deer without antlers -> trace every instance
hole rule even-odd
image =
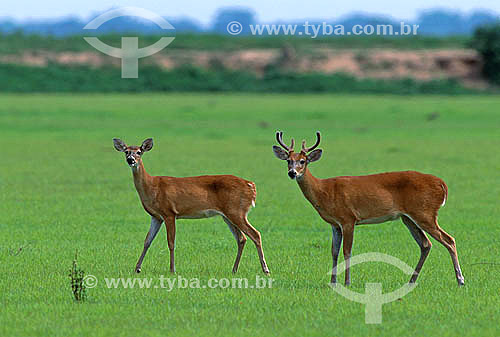
[[[316,133],[317,139],[315,145],[308,148],[303,140],[301,152],[295,154],[293,137],[290,146],[285,145],[282,139],[283,132],[276,132],[277,143],[283,147],[273,146],[274,153],[279,159],[288,161],[288,174],[291,179],[295,179],[307,200],[312,204],[322,219],[331,224],[333,233],[332,238],[332,248],[333,266],[331,284],[336,283],[336,267],[341,244],[343,238],[343,252],[346,266],[345,277],[345,284],[350,285],[349,259],[351,255],[354,227],[359,224],[371,224],[380,223],[401,218],[420,248],[422,253],[409,283],[414,283],[430,251],[432,244],[424,232],[426,232],[448,249],[452,259],[458,284],[463,286],[464,280],[460,267],[454,238],[439,227],[437,220],[438,211],[446,202],[448,190],[444,181],[435,176],[412,171],[392,172],[362,176],[346,176],[323,179],[316,178],[309,171],[308,164],[319,160],[322,155],[322,149],[316,149],[320,142],[320,132]]]
[[[175,273],[174,250],[175,246],[176,220],[184,218],[191,219],[205,218],[220,215],[227,224],[236,240],[238,247],[237,255],[233,268],[233,273],[237,271],[244,246],[247,240],[245,234],[253,241],[256,246],[262,269],[267,275],[269,271],[264,256],[260,233],[248,222],[247,215],[251,207],[255,206],[256,194],[256,188],[254,183],[232,175],[211,175],[181,178],[164,176],[150,176],[146,171],[142,162],[142,155],[153,148],[153,141],[150,137],[144,141],[141,146],[127,146],[121,139],[113,139],[115,150],[124,152],[126,161],[132,170],[134,183],[144,209],[151,217],[150,229],[144,241],[144,248],[140,256],[135,269],[138,274],[141,270],[142,262],[163,221],[166,225],[168,246],[170,251],[170,271]]]

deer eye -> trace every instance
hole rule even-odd
[[[301,165],[305,164],[305,160],[303,159],[301,159],[300,162]]]
[[[127,156],[130,155],[130,151],[125,151],[125,153]]]
[[[136,154],[140,156],[141,154],[141,152],[139,150]]]

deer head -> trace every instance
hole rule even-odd
[[[319,160],[322,154],[322,149],[316,149],[320,142],[320,131],[316,132],[317,139],[315,144],[311,147],[306,147],[306,141],[302,141],[302,150],[298,153],[294,153],[294,140],[292,137],[290,146],[286,146],[282,141],[283,132],[279,131],[276,134],[276,138],[278,143],[282,148],[278,146],[273,146],[274,153],[278,159],[286,160],[288,164],[288,176],[292,179],[300,178],[304,174],[309,163]]]
[[[136,146],[128,146],[120,139],[114,138],[113,141],[115,149],[120,152],[124,152],[127,164],[132,168],[136,168],[140,164],[142,160],[141,158],[144,152],[150,151],[153,146],[153,139],[149,138],[143,141],[142,145],[140,147]]]

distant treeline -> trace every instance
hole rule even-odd
[[[208,71],[190,67],[179,68],[171,71],[162,71],[156,67],[146,66],[140,66],[138,79],[122,79],[120,68],[109,67],[105,68],[94,68],[83,66],[71,67],[52,64],[46,67],[30,67],[15,65],[0,64],[0,93],[31,93],[35,92],[48,93],[82,92],[87,93],[138,92],[248,92],[271,93],[352,93],[393,94],[470,94],[479,92],[461,86],[458,82],[451,80],[436,80],[425,82],[420,82],[410,79],[387,80],[373,79],[360,79],[344,74],[327,75],[323,74],[310,74],[282,73],[270,70],[262,78],[250,73],[223,70],[215,71]]]
[[[241,36],[235,37],[211,34],[186,34],[177,34],[175,39],[163,52],[168,53],[168,49],[174,49],[224,51],[248,49],[255,48],[260,49],[292,47],[296,50],[306,51],[315,48],[354,49],[382,48],[401,49],[429,49],[438,48],[442,49],[449,48],[466,48],[470,42],[470,38],[465,36],[443,37],[417,36],[395,37],[373,36],[358,36],[324,37],[313,39],[305,37],[296,37],[274,36],[265,37]],[[0,34],[0,54],[16,54],[26,51],[39,51],[60,52],[69,51],[76,52],[89,51],[98,52],[80,36],[58,37],[37,35],[30,35],[18,32],[19,33],[4,35]],[[111,34],[98,37],[104,42],[119,48],[121,44],[121,35]],[[139,46],[144,47],[150,45],[158,41],[161,36],[151,35],[139,36]]]
[[[498,14],[485,10],[477,10],[466,14],[455,10],[439,9],[429,9],[421,12],[415,20],[406,24],[416,24],[420,26],[418,31],[419,35],[443,36],[464,35],[470,35],[478,26],[495,22],[499,19]],[[190,18],[166,18],[174,26],[177,33],[207,33],[228,35],[227,24],[235,20],[242,24],[242,35],[250,33],[250,26],[260,23],[251,9],[233,8],[223,8],[218,11],[209,25],[205,26]],[[0,19],[0,32],[7,34],[18,32],[48,36],[55,36],[59,37],[84,34],[89,32],[82,29],[92,18],[84,19],[73,17],[65,17],[60,19],[40,20],[29,20],[21,23],[10,19]],[[352,30],[353,25],[392,25],[395,31],[399,31],[400,24],[402,20],[378,15],[360,14],[353,14],[337,19],[321,19],[307,18],[310,24],[318,25],[324,22],[330,25],[343,25],[346,30]],[[97,33],[102,34],[133,32],[140,34],[149,35],[162,33],[158,26],[150,22],[129,17],[122,17],[111,20],[100,27]],[[302,26],[306,20],[301,21],[281,22],[264,22],[268,24],[298,25],[298,32],[304,32]]]

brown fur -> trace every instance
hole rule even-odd
[[[209,209],[225,214],[231,214],[245,208],[245,216],[250,208],[255,197],[255,191],[248,185],[254,183],[232,175],[211,175],[181,178],[165,176],[150,176],[145,170],[141,161],[138,171],[134,173],[134,183],[145,209],[150,215],[158,217],[171,216],[180,217],[194,215]]]
[[[246,241],[245,233],[255,243],[264,273],[269,273],[262,248],[261,234],[248,222],[247,215],[256,198],[256,188],[253,182],[231,175],[211,175],[181,178],[165,176],[151,176],[146,172],[142,160],[142,154],[152,148],[153,144],[152,139],[145,140],[141,147],[133,146],[127,147],[124,142],[118,139],[114,139],[115,148],[119,151],[125,152],[126,158],[135,161],[132,169],[135,186],[144,208],[152,217],[152,226],[146,237],[143,251],[136,265],[136,272],[140,272],[143,259],[158,231],[156,224],[165,223],[170,254],[170,272],[175,272],[174,252],[175,246],[176,218],[202,218],[217,215],[221,215],[233,234],[237,242],[238,248],[237,256],[233,268],[233,272],[237,271],[242,252]]]
[[[356,225],[362,221],[372,218],[378,218],[390,214],[412,214],[415,210],[436,215],[446,195],[443,190],[442,185],[446,188],[446,184],[438,177],[413,171],[393,172],[361,176],[347,176],[324,179],[316,179],[307,168],[305,173],[298,181],[300,187],[305,196],[322,215],[335,217],[339,223],[347,223],[352,222]]]
[[[448,196],[448,188],[443,180],[435,176],[412,171],[382,173],[363,176],[342,176],[325,179],[318,179],[311,174],[308,168],[309,163],[320,159],[323,150],[318,149],[306,154],[319,145],[320,135],[317,131],[317,142],[313,147],[308,149],[303,141],[302,151],[298,153],[293,152],[293,138],[290,147],[283,144],[281,131],[276,134],[278,142],[286,151],[276,146],[273,148],[276,156],[280,159],[288,161],[288,170],[297,173],[292,175],[296,180],[305,197],[309,201],[324,220],[332,225],[333,233],[332,245],[333,269],[331,282],[336,283],[336,269],[341,240],[343,240],[343,252],[346,263],[345,284],[350,284],[349,260],[352,248],[354,228],[358,224],[378,223],[401,218],[421,249],[421,257],[409,282],[415,282],[432,245],[424,232],[428,233],[447,248],[452,259],[458,284],[463,285],[464,281],[458,260],[454,238],[439,227],[437,220],[438,211]]]

